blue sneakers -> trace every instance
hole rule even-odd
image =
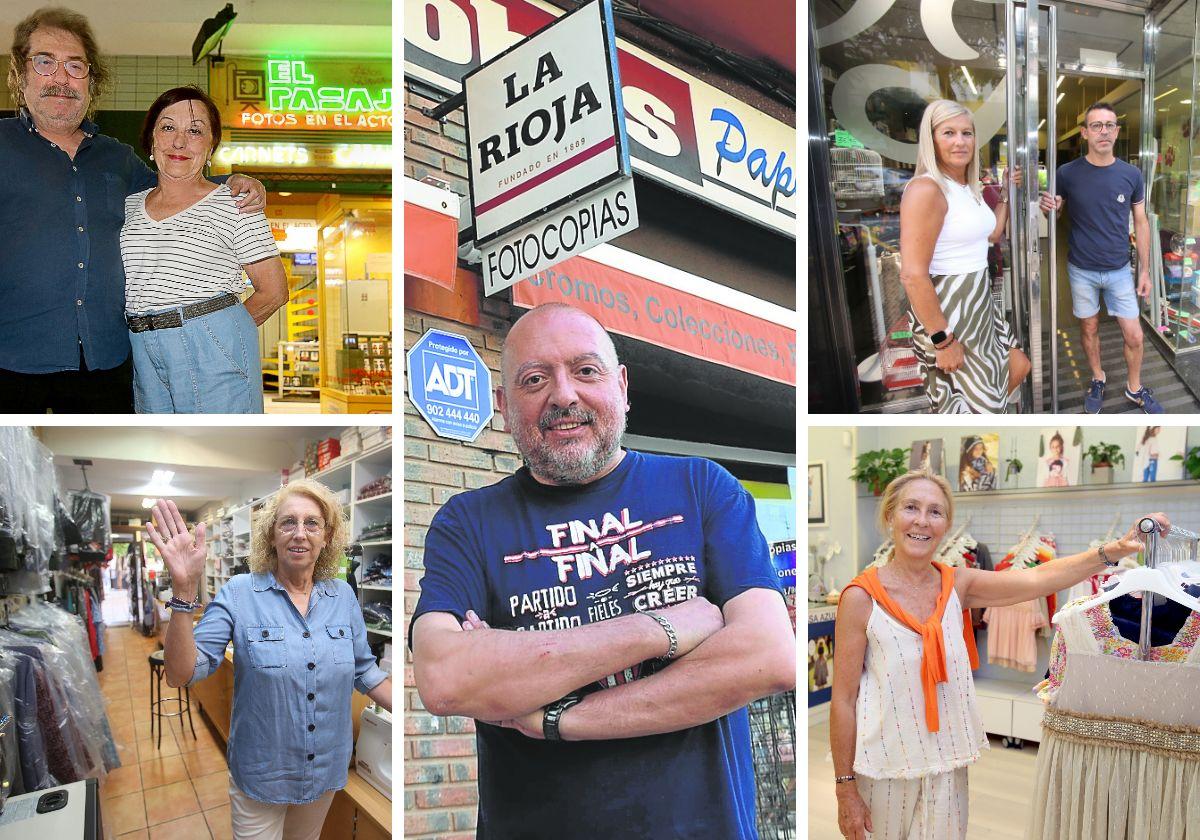
[[[1151,389],[1143,385],[1140,390],[1136,392],[1130,391],[1128,387],[1125,390],[1125,397],[1132,402],[1140,407],[1144,413],[1151,414],[1156,414],[1165,413],[1163,406],[1153,397]]]
[[[1085,412],[1091,414],[1099,414],[1103,406],[1106,383],[1100,380],[1092,379],[1089,385],[1084,398],[1084,404]]]

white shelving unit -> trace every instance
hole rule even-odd
[[[371,448],[339,459],[338,463],[309,477],[322,483],[339,496],[349,516],[351,542],[358,543],[363,547],[363,555],[356,573],[360,603],[383,602],[391,604],[392,587],[361,583],[364,570],[379,557],[392,554],[392,496],[390,492],[364,499],[357,498],[363,489],[376,480],[392,474],[392,442],[388,441]],[[232,567],[249,557],[251,530],[256,518],[265,507],[268,496],[227,510],[220,516],[208,519],[208,528],[213,537],[209,542],[209,556],[206,568],[206,601],[214,597],[219,589],[232,575]],[[368,628],[368,636],[391,638],[392,632]],[[359,539],[367,529],[373,529],[367,540]]]

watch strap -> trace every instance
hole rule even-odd
[[[1111,560],[1104,549],[1104,544],[1101,544],[1097,549],[1098,555],[1105,565],[1109,567],[1114,567],[1118,565],[1118,561]]]
[[[566,710],[582,701],[581,695],[572,693],[545,707],[543,713],[542,729],[545,740],[550,741],[562,741],[559,726],[562,717]]]

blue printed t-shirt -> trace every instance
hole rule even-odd
[[[524,468],[497,484],[450,498],[434,518],[425,540],[425,575],[413,620],[428,612],[449,612],[461,621],[470,609],[496,629],[563,629],[671,605],[702,594],[718,606],[752,587],[780,590],[765,540],[758,527],[752,498],[725,469],[705,459],[658,456],[629,451],[611,474],[584,486],[564,487],[541,485]],[[521,838],[529,840],[608,837],[748,840],[756,838],[754,780],[747,713],[743,708],[712,722],[686,730],[647,737],[603,741],[547,742],[478,721],[479,794],[478,840]],[[648,674],[653,667],[647,662],[588,687],[595,691]]]
[[[306,615],[301,615],[272,573],[235,575],[222,586],[193,630],[198,655],[190,684],[208,677],[222,664],[228,642],[233,641],[234,686],[227,758],[233,781],[242,792],[256,801],[277,804],[311,803],[327,791],[346,787],[352,744],[351,688],[367,693],[387,678],[369,649],[359,600],[344,579],[315,581]]]
[[[1119,159],[1109,166],[1097,167],[1082,157],[1065,164],[1057,169],[1056,192],[1067,200],[1066,209],[1070,219],[1068,238],[1068,261],[1079,268],[1096,271],[1109,271],[1119,269],[1129,264],[1129,220],[1133,205],[1144,202],[1144,184],[1141,172],[1135,167]]]

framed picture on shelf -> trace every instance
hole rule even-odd
[[[999,453],[999,436],[996,432],[964,436],[961,445],[957,490],[968,492],[994,490],[997,484]]]
[[[824,461],[808,463],[808,525],[813,526],[824,526],[828,524],[827,517],[827,493]]]
[[[909,470],[927,470],[936,475],[944,475],[944,464],[943,453],[944,445],[941,439],[914,440],[910,451]]]
[[[1134,483],[1147,483],[1159,481],[1180,480],[1187,477],[1181,460],[1171,460],[1174,455],[1186,456],[1186,427],[1172,426],[1139,426],[1136,430],[1136,434],[1131,478]]]
[[[1078,427],[1069,426],[1042,430],[1037,465],[1036,486],[1040,488],[1074,486],[1079,484],[1082,459],[1082,446],[1079,440]]]

